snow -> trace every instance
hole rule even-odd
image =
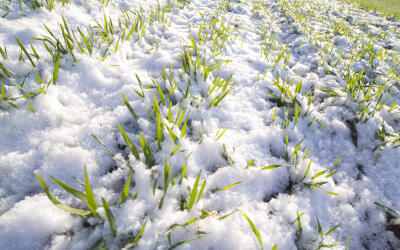
[[[340,224],[334,231],[324,236],[323,245],[352,240],[334,247],[338,249],[390,249],[400,245],[400,241],[388,225],[398,226],[398,215],[393,220],[377,202],[398,211],[400,207],[400,148],[398,143],[383,143],[379,136],[383,126],[387,134],[398,135],[400,115],[398,104],[390,111],[390,104],[400,101],[398,78],[389,69],[399,69],[395,59],[399,54],[399,21],[382,17],[339,1],[318,0],[276,1],[229,1],[193,0],[185,5],[172,1],[159,2],[160,6],[172,4],[171,11],[165,13],[166,23],[145,20],[144,35],[134,32],[129,40],[120,39],[127,21],[129,29],[143,9],[143,16],[150,16],[149,9],[157,9],[158,1],[111,1],[107,4],[71,0],[67,5],[55,1],[53,10],[44,7],[33,10],[26,5],[6,2],[0,5],[0,15],[9,14],[0,20],[0,45],[7,48],[9,61],[0,56],[0,62],[15,74],[1,83],[8,97],[16,97],[21,92],[11,81],[20,83],[26,78],[23,88],[38,93],[37,80],[30,62],[22,52],[23,61],[19,61],[21,50],[14,37],[18,37],[30,53],[32,44],[40,56],[34,69],[46,83],[53,77],[54,61],[40,41],[31,39],[48,35],[43,23],[64,43],[59,25],[63,16],[85,52],[74,46],[77,64],[70,53],[61,56],[57,83],[49,85],[48,90],[29,99],[19,98],[14,101],[16,108],[2,100],[0,107],[0,249],[87,249],[98,244],[113,249],[122,248],[135,238],[145,223],[145,228],[135,247],[139,249],[166,249],[187,240],[195,240],[179,245],[177,249],[260,249],[260,243],[241,210],[248,216],[259,232],[264,249],[270,249],[276,244],[278,249],[317,248],[322,242],[318,228],[318,220],[324,233]],[[200,49],[208,67],[223,59],[221,66],[204,79],[200,71],[198,77],[184,73],[180,57],[185,49],[196,59],[191,40],[200,41],[199,25],[216,22],[215,29],[231,28],[220,54],[212,51],[214,39]],[[85,193],[85,168],[103,221],[94,217],[84,219],[61,210],[52,204],[38,182],[35,173],[42,176],[54,196],[64,204],[76,208],[88,210],[87,206],[52,181],[51,176]],[[342,69],[348,67],[354,74],[364,70],[368,81],[374,84],[372,91],[384,82],[392,89],[382,95],[380,103],[388,99],[367,121],[359,114],[365,106],[366,91],[354,96],[341,90],[347,85]],[[103,25],[104,15],[114,24],[113,44],[101,43],[102,37],[96,33],[91,57],[76,27],[88,34],[87,28]],[[217,106],[210,107],[215,94],[207,95],[217,77],[227,80],[230,76],[233,89]],[[157,99],[164,126],[161,147],[157,143],[157,119],[154,114],[153,95]],[[200,178],[198,190],[206,182],[202,198],[188,210],[187,205],[198,174]],[[147,167],[138,132],[145,138],[154,154],[155,165]],[[116,123],[123,128],[140,153],[140,161],[128,149]],[[114,239],[101,198],[106,200],[114,217],[118,236]],[[119,205],[120,196],[130,172],[134,169],[127,202]],[[278,84],[282,84],[296,97],[296,103],[287,94],[277,102],[269,95],[282,96]],[[170,184],[164,194],[165,160],[171,168]],[[139,118],[136,122],[124,103],[121,94],[125,96]],[[371,39],[372,49],[362,58],[356,58]],[[160,84],[165,96],[171,91],[164,105],[154,81]],[[173,85],[163,78],[163,71],[178,85],[172,94]],[[367,112],[374,111],[377,102],[375,97]],[[181,172],[187,162],[186,178],[181,179]],[[295,106],[304,112],[295,119]],[[177,224],[182,225],[195,218],[195,222],[185,226],[170,227]],[[182,125],[172,127],[182,114]],[[187,126],[185,136],[180,136],[184,122]],[[320,190],[309,185],[324,182]],[[299,93],[294,89],[300,81],[303,86]],[[384,54],[371,61],[371,53]],[[179,138],[175,143],[167,127]],[[326,59],[322,50],[333,51]],[[335,24],[345,25],[337,33]],[[278,164],[273,170],[261,168]],[[335,91],[338,96],[327,93],[326,89]],[[298,213],[302,226],[302,233],[298,226]],[[189,76],[191,84],[185,99]],[[312,114],[304,116],[308,106]],[[287,51],[277,64],[282,51]],[[160,208],[160,200],[165,194],[164,201]],[[342,156],[342,160],[330,168]],[[338,170],[333,176],[326,175]],[[100,139],[104,146],[93,137]]]

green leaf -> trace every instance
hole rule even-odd
[[[333,232],[340,226],[343,225],[341,223],[335,226],[326,233],[325,235],[328,235]]]
[[[242,180],[241,180],[230,185],[222,188],[218,188],[214,191],[224,190],[228,190],[245,181],[246,180],[248,179],[246,178]]]
[[[108,148],[107,148],[105,144],[96,136],[92,134],[91,135],[101,146],[107,150],[111,157],[113,157],[116,155]]]
[[[61,56],[59,55],[58,55],[55,65],[53,75],[53,85],[55,85],[58,79],[58,75],[60,60]]]
[[[203,182],[201,187],[200,190],[200,191],[197,198],[196,203],[199,202],[202,197],[206,184],[206,180],[203,181],[205,182]]]
[[[275,164],[273,165],[272,165],[261,168],[261,170],[269,170],[278,168],[283,166],[287,166],[289,165]]]
[[[322,227],[321,227],[319,219],[317,217],[317,222],[318,230],[321,236],[321,240],[322,239],[324,238],[324,234],[322,230]]]
[[[86,167],[84,167],[85,181],[85,188],[86,192],[87,204],[93,215],[101,219],[101,217],[97,214],[96,210],[98,207],[98,206],[95,200],[94,195],[90,186],[89,180],[87,174]]]
[[[298,224],[298,228],[300,235],[302,232],[302,226],[301,219],[300,219],[302,215],[303,217],[304,213],[300,214],[299,214],[297,210],[297,219],[296,219]]]
[[[242,211],[238,209],[239,212],[244,216],[248,223],[251,229],[257,238],[260,244],[261,248],[262,249],[263,249],[263,245],[261,236],[259,232],[253,223],[247,215]]]
[[[159,112],[157,112],[157,130],[156,134],[158,146],[158,149],[161,149],[162,145],[163,136],[162,131],[162,129],[163,125],[161,120],[161,116]]]
[[[82,192],[78,190],[77,190],[70,186],[51,176],[49,177],[55,182],[62,188],[66,191],[71,194],[75,197],[87,203],[87,199],[86,195]]]
[[[124,95],[125,94],[121,94],[124,101],[125,106],[126,106],[131,114],[135,120],[136,122],[139,118],[138,116],[135,112],[132,107],[129,103],[127,99]]]
[[[200,239],[208,235],[209,234],[206,234],[195,238],[183,241],[181,241],[175,244],[168,249],[169,250],[175,249],[177,247],[189,242]]]
[[[122,204],[126,202],[128,197],[129,197],[129,192],[131,180],[132,177],[134,172],[132,169],[125,184],[122,192],[120,197],[119,204]]]
[[[24,46],[17,37],[16,35],[15,38],[20,47],[28,59],[34,68],[36,66],[33,61],[31,57],[27,51]]]
[[[201,169],[200,171],[193,186],[192,191],[190,195],[190,197],[188,206],[188,210],[189,212],[192,208],[195,202],[197,197],[197,193],[199,181],[201,173]]]
[[[47,185],[40,175],[41,174],[35,173],[35,175],[37,178],[43,190],[46,194],[49,199],[54,205],[63,210],[69,213],[75,214],[84,218],[88,218],[91,214],[91,212],[86,210],[78,209],[73,208],[65,205],[58,201],[51,193]]]
[[[140,141],[143,151],[144,155],[145,155],[146,165],[149,167],[151,167],[155,165],[155,160],[152,152],[149,146],[147,141],[141,133],[139,133],[139,137]]]
[[[250,167],[254,164],[255,160],[254,159],[248,162],[246,167],[244,168],[246,169]]]
[[[135,156],[136,160],[140,160],[139,154],[136,147],[132,142],[122,127],[117,123],[117,125],[122,135],[124,140],[128,147],[131,153]]]
[[[186,171],[187,169],[187,163],[186,161],[181,172],[180,180],[180,184],[183,180],[183,178],[185,178]]]
[[[134,247],[137,243],[138,241],[141,237],[145,229],[147,222],[145,222],[141,228],[137,235],[133,241],[133,242],[129,243],[124,247],[128,249],[129,249]]]
[[[107,203],[104,198],[101,198],[102,203],[105,211],[106,215],[108,221],[113,234],[114,239],[117,235],[116,230],[115,220],[113,215]]]

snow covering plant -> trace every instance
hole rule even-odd
[[[325,219],[331,207],[347,206],[348,217],[352,211],[363,213],[356,199],[363,200],[366,196],[352,198],[354,187],[340,199],[334,198],[353,181],[344,177],[352,166],[352,156],[345,154],[339,158],[333,151],[332,139],[326,143],[320,138],[348,135],[339,131],[349,131],[354,147],[345,145],[345,149],[358,155],[360,149],[368,152],[369,147],[358,141],[358,126],[369,126],[377,130],[371,153],[388,151],[400,146],[400,134],[396,129],[397,119],[390,116],[399,113],[397,102],[400,58],[383,49],[375,49],[373,43],[392,34],[383,32],[379,37],[361,34],[358,38],[352,33],[356,28],[335,16],[321,4],[313,5],[304,1],[239,1],[223,0],[213,4],[201,1],[169,0],[145,10],[140,4],[137,10],[122,10],[116,19],[106,8],[102,9],[92,25],[75,27],[64,17],[56,30],[44,26],[47,33],[33,39],[40,44],[28,44],[15,36],[21,63],[28,68],[27,75],[18,76],[11,70],[12,62],[5,46],[0,48],[2,59],[0,67],[2,105],[18,105],[16,97],[29,100],[38,94],[46,94],[50,85],[56,85],[69,65],[77,67],[87,58],[105,62],[114,60],[116,55],[124,55],[127,43],[146,44],[144,51],[152,57],[163,56],[166,38],[157,34],[160,27],[171,36],[171,13],[184,16],[194,15],[179,41],[183,41],[182,47],[174,50],[174,57],[162,68],[149,63],[159,73],[136,71],[129,76],[138,83],[133,89],[136,99],[129,95],[125,85],[120,103],[125,109],[127,116],[113,120],[108,125],[118,148],[96,130],[92,136],[115,161],[116,166],[109,171],[110,176],[122,181],[109,181],[106,188],[101,181],[91,179],[92,187],[84,167],[84,181],[79,181],[84,192],[51,176],[54,183],[79,201],[69,206],[58,200],[39,173],[35,173],[37,180],[50,201],[60,209],[81,217],[84,224],[85,236],[89,236],[93,249],[147,247],[157,247],[173,249],[180,247],[208,246],[200,239],[214,233],[205,224],[209,222],[216,228],[231,218],[233,227],[243,222],[254,241],[255,246],[273,246],[266,237],[273,227],[279,224],[286,231],[282,235],[289,235],[286,247],[311,248],[333,248],[345,244],[350,229],[337,230],[341,224],[330,218],[322,222],[330,230],[324,231],[319,220],[321,213]],[[224,102],[233,95],[232,107],[241,98],[239,93],[258,101],[253,103],[260,123],[248,118],[247,124],[228,124],[240,120]],[[303,62],[308,66],[315,63],[315,69],[296,72],[295,65],[307,50],[315,60]],[[339,107],[350,111],[333,123],[330,109]],[[236,134],[257,141],[255,147],[232,145],[249,141],[236,138]],[[203,150],[209,147],[212,151],[209,166],[202,165]],[[25,89],[23,81],[38,81],[38,93]],[[195,12],[191,3],[208,5],[204,13]],[[332,34],[354,45],[345,47],[335,40]],[[247,48],[247,43],[254,40],[260,43],[260,48]],[[22,93],[20,97],[10,95],[12,85]],[[49,0],[47,4],[49,10],[55,10],[57,1]],[[267,97],[248,91],[250,84]],[[246,16],[257,17],[251,25],[246,25]],[[46,77],[44,69],[46,64],[51,65],[50,76]],[[242,47],[236,40],[239,31],[243,33]],[[298,211],[296,220],[286,215],[290,212]],[[315,223],[306,216],[318,212]],[[116,4],[108,0],[101,0],[105,7]],[[234,58],[237,51],[251,56]],[[219,204],[218,199],[226,199],[229,205]],[[172,23],[183,30],[187,24]],[[340,169],[345,170],[340,178],[335,175]],[[376,202],[378,206],[392,212],[388,207]],[[230,178],[224,184],[219,183],[225,176]],[[369,43],[351,42],[360,38]],[[124,225],[125,220],[140,226]],[[254,131],[257,136],[266,132],[265,137],[255,138]],[[192,8],[183,14],[180,8]],[[21,80],[22,84],[15,84],[15,79]],[[76,231],[72,228],[72,234],[81,235]],[[262,58],[255,56],[259,50]],[[362,69],[357,68],[357,63],[362,64]],[[242,91],[235,91],[239,84]],[[247,201],[255,201],[247,207]],[[298,38],[295,44],[289,41]],[[147,242],[140,241],[143,235]],[[328,17],[320,16],[323,11]],[[240,76],[249,73],[248,78]]]
[[[80,60],[78,53],[91,57],[94,50],[102,54],[103,62],[111,53],[110,48],[114,46],[113,53],[117,53],[121,39],[127,41],[134,36],[136,41],[145,36],[146,26],[151,26],[152,23],[158,23],[165,24],[167,20],[166,13],[173,11],[174,1],[167,0],[165,4],[159,4],[154,8],[149,8],[146,12],[141,5],[139,11],[121,10],[121,16],[115,20],[103,13],[103,21],[94,20],[96,25],[90,26],[86,30],[79,27],[73,28],[68,26],[68,21],[62,16],[62,23],[59,24],[59,32],[51,31],[45,24],[44,27],[48,34],[44,34],[40,37],[32,37],[31,39],[35,41],[41,41],[45,49],[49,54],[54,64],[54,70],[52,83],[56,85],[60,61],[63,57],[66,62],[69,62],[68,56],[72,57],[74,66],[78,64]],[[42,66],[37,64],[42,64],[47,58],[43,55],[39,55],[33,44],[29,44],[32,52],[30,53],[25,45],[15,35],[15,38],[21,50],[19,60],[24,62],[24,57],[28,60],[32,67],[32,72],[36,76],[39,92],[27,89],[23,87],[25,81],[30,78],[31,73],[21,76],[17,75],[7,68],[7,64],[0,62],[0,75],[2,94],[2,100],[0,108],[5,109],[7,104],[13,107],[18,107],[18,99],[26,99],[29,103],[31,111],[33,108],[30,104],[30,100],[37,95],[46,93],[51,81],[46,83],[42,80],[47,78],[40,74],[42,70]],[[9,96],[7,93],[12,84],[20,91],[20,95],[16,96]],[[0,49],[1,54],[4,60],[11,61],[8,56],[6,47]],[[22,79],[22,83],[16,83],[13,79]],[[49,1],[50,6],[53,6],[54,1]],[[38,5],[42,7],[43,1]],[[68,2],[62,1],[63,5]],[[33,62],[35,57],[37,63]],[[57,35],[61,33],[61,37]]]

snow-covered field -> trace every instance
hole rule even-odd
[[[147,249],[319,249],[324,248],[349,249],[397,249],[400,245],[400,152],[400,22],[340,1],[322,0],[197,0],[129,1],[33,0],[5,1],[0,4],[0,82],[1,92],[0,115],[0,249],[117,249],[124,248]]]

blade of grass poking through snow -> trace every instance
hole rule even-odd
[[[147,222],[145,222],[141,228],[137,235],[132,242],[127,244],[126,246],[125,244],[125,248],[128,249],[132,248],[137,244],[143,233],[145,229]]]
[[[297,217],[295,221],[297,220],[298,228],[300,235],[302,232],[302,228],[301,219],[300,219],[302,215],[303,217],[304,213],[299,214],[297,210]]]
[[[269,170],[274,169],[285,166],[291,166],[289,165],[275,164],[273,165],[272,165],[261,168],[261,170]]]
[[[103,197],[101,199],[103,207],[105,211],[107,219],[109,223],[114,238],[118,236],[117,235],[115,221],[114,217],[107,203]]]
[[[206,184],[206,180],[204,180],[200,189],[200,191],[196,201],[196,203],[200,201],[203,195]]]
[[[155,160],[152,152],[149,146],[147,141],[143,135],[141,134],[143,133],[139,133],[139,137],[140,141],[142,147],[146,162],[146,165],[149,167],[151,167],[155,165]]]
[[[128,147],[131,153],[135,156],[136,160],[140,160],[139,154],[136,147],[132,142],[122,127],[117,123],[117,125],[122,135],[124,140]]]
[[[93,192],[90,186],[89,180],[87,174],[86,167],[84,167],[85,183],[86,196],[87,200],[87,204],[89,208],[93,215],[102,220],[102,218],[97,214],[96,210],[98,207],[98,206],[95,200]]]
[[[242,180],[241,180],[230,185],[222,188],[218,188],[213,191],[216,192],[214,191],[228,190],[243,182],[247,180],[247,178],[246,178]]]
[[[87,199],[86,195],[82,192],[78,190],[77,190],[70,186],[66,184],[51,176],[49,177],[55,182],[62,188],[66,191],[71,194],[75,197],[87,203]]]
[[[28,59],[34,68],[36,66],[33,61],[31,57],[27,51],[24,46],[17,37],[16,35],[15,38],[20,47]]]
[[[53,76],[53,85],[55,85],[58,79],[58,75],[60,60],[61,56],[59,55],[58,54],[54,69]]]
[[[322,240],[324,238],[324,234],[322,230],[322,227],[321,227],[319,219],[317,217],[317,224],[318,230],[320,234]]]
[[[163,134],[162,133],[162,124],[160,112],[157,112],[157,129],[156,134],[158,147],[159,151],[162,147]]]
[[[189,242],[200,239],[209,235],[210,234],[204,234],[204,235],[191,239],[183,241],[181,241],[175,244],[168,249],[169,250],[171,250],[177,248],[177,247]]]
[[[2,102],[0,103],[3,103],[7,98],[6,92],[3,84],[1,84],[1,90]]]
[[[188,210],[189,212],[192,208],[195,202],[197,197],[197,193],[199,181],[201,173],[201,170],[200,170],[198,175],[196,179],[191,192],[189,201],[188,206]]]
[[[179,183],[183,183],[182,182],[186,175],[187,166],[187,162],[186,161],[181,172],[180,180]]]
[[[165,155],[164,170],[164,193],[161,199],[160,198],[159,207],[157,208],[161,209],[163,205],[164,199],[167,192],[168,187],[170,182],[171,168],[167,161],[167,157]]]
[[[92,49],[85,35],[80,29],[81,28],[77,27],[78,31],[80,34],[86,46],[90,56],[91,56],[92,52]]]
[[[0,62],[0,68],[3,72],[9,79],[10,76],[10,71],[6,69],[4,65]]]
[[[244,212],[239,209],[237,210],[244,216],[248,223],[251,229],[257,238],[260,244],[262,250],[263,248],[264,250],[262,240],[261,236],[259,232],[252,221],[250,219]]]
[[[400,217],[400,214],[398,213],[394,210],[393,209],[382,204],[377,202],[374,202],[374,204],[388,211],[394,215],[398,217],[399,215]]]
[[[342,225],[341,223],[337,225],[332,228],[326,233],[325,234],[326,237],[328,235],[335,231],[338,227]]]
[[[115,155],[100,139],[96,136],[92,134],[91,135],[103,148],[107,150],[111,157],[114,157]]]
[[[133,109],[124,95],[125,94],[121,94],[124,101],[125,106],[126,106],[131,114],[135,120],[136,122],[139,118],[138,116]]]
[[[246,167],[244,168],[246,169],[254,165],[255,160],[254,159],[248,162]]]
[[[300,180],[303,181],[308,175],[308,173],[310,169],[312,161],[312,160],[311,158],[308,166],[302,179]]]
[[[122,204],[126,202],[129,196],[129,192],[131,181],[131,179],[133,175],[134,171],[132,170],[131,170],[127,180],[125,184],[122,193],[121,191],[120,201],[119,199],[119,204]]]
[[[78,209],[73,208],[65,205],[58,201],[51,193],[47,185],[41,176],[37,173],[35,173],[35,175],[39,182],[43,190],[49,199],[54,205],[63,210],[69,213],[75,214],[84,218],[88,218],[91,214],[91,212],[86,210]]]
[[[319,172],[313,176],[312,177],[311,179],[314,179],[324,174],[330,170],[332,168],[338,163],[342,160],[343,156],[341,156],[336,162],[327,169]]]

